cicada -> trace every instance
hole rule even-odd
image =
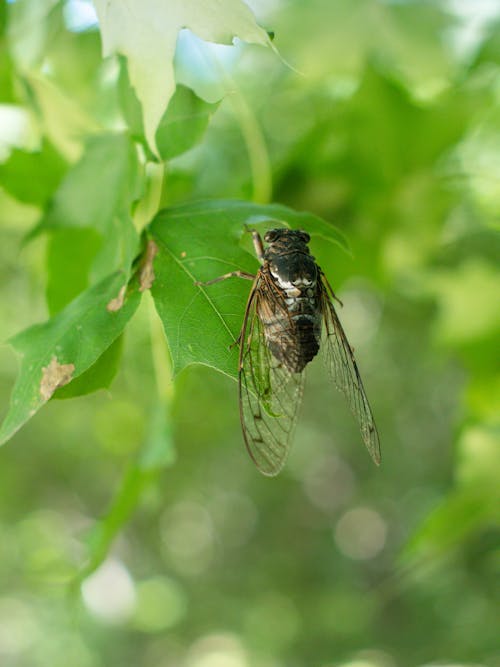
[[[343,393],[360,429],[363,440],[374,462],[378,465],[380,461],[379,437],[354,356],[336,312],[334,304],[336,297],[327,279],[311,254],[308,245],[311,236],[305,231],[280,228],[268,231],[264,236],[266,248],[258,231],[252,232],[255,251],[261,265],[256,275],[240,271],[232,272],[203,284],[207,285],[232,277],[244,278],[254,281],[246,305],[242,327],[237,342],[239,346],[239,402],[241,425],[247,450],[258,469],[265,475],[273,476],[279,473],[286,461],[303,394],[305,368],[323,347],[323,355],[333,383]]]

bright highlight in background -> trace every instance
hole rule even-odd
[[[177,582],[167,577],[155,577],[139,583],[137,587],[137,607],[134,617],[134,626],[145,632],[159,632],[176,624],[183,618],[187,610],[187,601],[183,590]]]
[[[186,667],[248,667],[248,664],[243,647],[236,635],[226,634],[216,634],[204,636],[195,642],[190,649],[188,658],[186,663]]]
[[[69,31],[78,32],[83,31],[95,26],[97,26],[98,21],[94,6],[89,0],[68,0],[64,7],[64,17],[66,25]]]
[[[339,520],[334,531],[335,540],[340,551],[350,558],[357,560],[368,560],[379,554],[385,544],[387,530],[385,522],[377,512],[369,508],[357,508],[346,512]]]
[[[133,581],[128,571],[122,563],[114,559],[109,559],[94,573],[85,580],[82,585],[82,596],[85,605],[90,612],[104,621],[112,624],[126,621],[131,615],[135,607],[136,595]]]

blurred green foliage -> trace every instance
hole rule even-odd
[[[496,3],[354,0],[321,0],[254,3],[260,23],[274,29],[276,47],[296,71],[259,46],[215,47],[182,32],[176,55],[177,80],[197,95],[183,89],[163,120],[166,162],[147,166],[140,112],[120,60],[101,60],[99,37],[88,2],[19,0],[0,4],[0,335],[3,340],[61,310],[73,299],[117,269],[127,272],[141,242],[133,222],[149,222],[153,194],[166,207],[209,198],[262,199],[272,182],[272,201],[331,220],[349,240],[352,257],[333,244],[315,240],[312,251],[344,303],[340,316],[356,353],[381,434],[383,465],[374,469],[345,406],[315,363],[308,374],[305,400],[290,460],[282,475],[271,480],[260,477],[246,456],[240,434],[235,382],[205,366],[190,366],[171,383],[162,329],[146,297],[124,335],[108,350],[110,366],[121,369],[110,390],[66,401],[51,401],[0,452],[0,665],[7,667],[139,665],[145,667],[388,667],[435,664],[500,665],[498,627],[499,507],[499,348],[500,80],[500,12]],[[17,370],[12,350],[4,346],[0,358],[0,397],[5,413]],[[217,286],[222,299],[244,296],[246,284]],[[192,113],[197,120],[172,141],[168,126],[182,127]],[[95,387],[112,381],[93,366]]]

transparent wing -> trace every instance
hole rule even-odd
[[[241,424],[247,450],[260,472],[269,476],[277,475],[283,467],[290,448],[291,440],[301,402],[304,383],[304,373],[291,373],[273,356],[266,344],[263,325],[257,314],[264,308],[271,308],[275,317],[282,317],[284,322],[289,319],[285,304],[281,305],[268,280],[259,272],[248,302],[240,339],[239,399]]]
[[[350,409],[358,422],[363,440],[374,462],[379,466],[381,459],[379,438],[371,409],[367,398],[353,353],[336,313],[332,300],[334,296],[333,291],[325,277],[321,274],[322,283],[321,288],[322,309],[325,325],[325,336],[323,356],[328,369],[334,383],[345,396]]]

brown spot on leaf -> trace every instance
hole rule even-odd
[[[40,385],[40,393],[43,400],[45,401],[49,400],[57,388],[61,387],[69,383],[72,379],[75,368],[75,364],[60,364],[58,361],[56,356],[53,356],[48,366],[42,368],[42,377]]]
[[[118,296],[110,300],[106,307],[109,312],[115,312],[121,309],[124,303],[127,285],[123,285],[120,289]]]
[[[180,255],[180,257],[184,259],[187,255],[186,251],[182,251]]]
[[[150,289],[155,279],[155,276],[153,266],[153,262],[155,257],[158,252],[158,247],[153,240],[149,240],[146,249],[141,267],[139,273],[139,281],[140,285],[139,290],[141,292]]]

